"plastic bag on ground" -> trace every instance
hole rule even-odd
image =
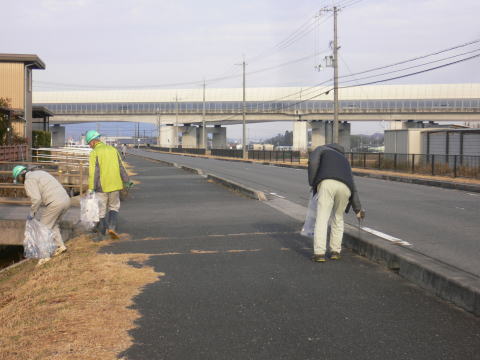
[[[314,195],[313,196],[313,192],[311,192],[307,211],[306,219],[301,231],[301,235],[312,238],[314,237],[314,232],[317,212],[318,198],[318,192]]]
[[[81,210],[80,213],[80,220],[83,225],[89,230],[93,228],[98,221],[99,223],[99,210],[98,199],[95,194],[87,194],[85,197],[81,198],[80,203]]]
[[[54,235],[51,229],[36,219],[28,220],[27,219],[24,236],[24,256],[27,258],[39,259],[51,257],[57,247],[54,241]]]

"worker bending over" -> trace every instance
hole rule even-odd
[[[64,188],[59,181],[46,171],[40,170],[29,171],[24,165],[16,165],[13,170],[13,175],[14,181],[24,184],[26,194],[30,199],[32,204],[28,219],[33,219],[42,205],[46,207],[42,212],[40,222],[52,230],[54,240],[57,246],[54,256],[63,253],[66,249],[60,232],[59,223],[62,217],[70,207],[70,198]],[[50,258],[40,260],[39,264],[50,260]]]
[[[99,235],[95,241],[100,241],[108,231],[111,238],[118,239],[117,229],[118,215],[120,207],[120,192],[124,187],[124,183],[129,182],[128,175],[121,159],[119,152],[115,148],[100,141],[100,135],[96,130],[91,130],[86,133],[86,143],[93,149],[90,154],[89,167],[89,188],[90,192],[95,192],[99,200],[99,222],[98,227]]]

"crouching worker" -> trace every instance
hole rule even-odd
[[[90,154],[89,165],[89,190],[96,193],[99,200],[99,223],[97,227],[99,233],[95,241],[99,241],[103,239],[107,232],[112,239],[118,239],[117,229],[118,217],[120,206],[120,192],[123,188],[125,183],[129,182],[128,175],[121,159],[119,152],[115,148],[100,141],[100,135],[96,130],[91,130],[86,133],[86,143],[93,149]]]
[[[323,146],[319,146],[310,154],[309,158],[308,171],[309,183],[314,194],[318,193],[318,201],[317,214],[314,233],[314,254],[313,261],[318,262],[324,262],[326,259],[326,250],[328,223],[332,215],[330,239],[330,259],[335,260],[340,259],[344,227],[343,212],[348,213],[351,206],[359,219],[363,219],[366,213],[362,209],[358,194],[354,182],[350,165],[344,154],[344,148],[338,144],[330,144]]]
[[[70,207],[70,198],[62,185],[52,175],[45,171],[39,170],[29,171],[24,165],[17,165],[13,170],[13,175],[14,181],[24,184],[26,194],[30,199],[32,204],[28,219],[33,219],[42,205],[45,206],[41,215],[40,222],[52,230],[54,240],[57,246],[54,256],[58,255],[66,251],[59,227],[59,223],[62,217]],[[41,263],[48,261],[50,258],[40,260]]]

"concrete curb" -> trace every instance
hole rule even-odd
[[[408,248],[390,243],[376,236],[346,224],[344,236],[344,245],[359,254],[371,260],[384,265],[398,274],[441,298],[450,302],[480,317],[480,278],[474,275]]]
[[[384,266],[410,281],[441,298],[454,304],[480,317],[480,278],[474,275],[405,247],[391,243],[377,236],[345,223],[344,246],[365,257]],[[230,180],[211,174],[206,174],[207,178],[237,191],[255,200],[268,201],[264,193]],[[185,166],[177,166],[185,170],[199,174],[199,170]],[[299,216],[291,216],[298,220]],[[166,164],[166,161],[159,161]],[[143,157],[152,160],[157,160]]]
[[[246,196],[255,200],[265,201],[268,199],[263,192],[255,190],[238,183],[231,180],[216,176],[217,175],[207,174],[208,179],[234,190]]]

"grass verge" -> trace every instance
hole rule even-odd
[[[129,348],[133,342],[127,331],[135,327],[133,322],[140,317],[139,313],[131,307],[133,298],[140,293],[145,285],[156,281],[161,275],[148,266],[132,266],[128,263],[144,264],[149,256],[141,254],[123,254],[119,255],[98,253],[98,248],[108,243],[94,244],[86,235],[70,240],[67,253],[63,254],[40,267],[35,267],[36,261],[29,261],[19,266],[0,274],[0,359],[83,359],[117,359],[119,353]]]

